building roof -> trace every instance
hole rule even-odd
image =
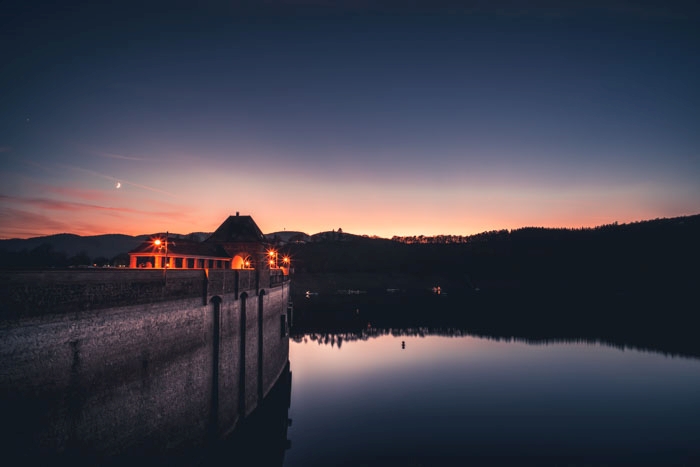
[[[221,246],[216,244],[208,244],[186,239],[170,237],[168,240],[168,253],[174,255],[196,256],[205,257],[230,257]],[[131,254],[142,253],[153,254],[160,251],[156,249],[152,240],[144,242],[136,248],[130,251]],[[160,238],[165,239],[164,233]]]
[[[266,243],[266,239],[264,235],[257,225],[253,220],[251,216],[242,216],[237,214],[234,216],[229,216],[211,236],[205,240],[205,243],[236,243],[240,242],[261,243]]]
[[[237,252],[229,251],[232,243],[247,244],[252,243],[265,244],[266,240],[264,235],[250,216],[240,216],[237,212],[236,216],[229,216],[220,227],[203,242],[193,240],[172,235],[167,240],[167,253],[173,255],[199,257],[232,258]],[[140,255],[157,255],[164,254],[165,250],[155,246],[154,242],[157,238],[165,242],[167,235],[162,233],[154,236],[129,252],[129,254]]]

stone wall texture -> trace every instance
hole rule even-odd
[[[285,332],[289,282],[267,288],[250,288],[251,281],[261,286],[260,277],[240,277],[240,271],[168,271],[167,283],[161,271],[128,270],[124,271],[94,271],[4,274],[0,315],[0,411],[2,415],[0,438],[6,453],[43,455],[66,454],[79,456],[156,455],[186,451],[232,432],[241,418],[249,415],[274,385],[288,361],[288,340]]]

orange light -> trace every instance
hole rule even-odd
[[[284,263],[288,263],[290,262],[290,258],[286,256],[284,258],[283,256],[283,261]]]
[[[270,267],[271,266],[275,265],[274,264],[274,260],[269,260]]]
[[[274,250],[270,250],[268,253],[270,257],[274,257],[276,253]]]
[[[161,240],[160,239],[156,239],[154,242],[155,245],[158,246],[161,244]]]

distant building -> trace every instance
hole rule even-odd
[[[158,234],[129,252],[130,268],[144,268],[193,269],[254,269],[268,266],[273,269],[280,269],[277,260],[277,252],[270,250],[264,235],[251,216],[241,216],[237,212],[235,216],[230,216],[219,226],[215,232],[202,242],[178,238],[172,238],[167,234]]]

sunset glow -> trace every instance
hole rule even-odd
[[[598,6],[508,9],[495,6],[454,10],[435,7],[395,9],[294,2],[270,2],[243,10],[214,5],[169,11],[139,5],[89,6],[70,12],[48,5],[41,11],[19,2],[4,29],[6,37],[0,116],[0,238],[22,238],[66,232],[82,235],[210,232],[235,211],[251,215],[264,233],[286,230],[311,234],[340,228],[349,233],[381,236],[454,234],[461,235],[531,226],[576,228],[700,213],[700,75],[697,12],[665,1],[639,9]]]

